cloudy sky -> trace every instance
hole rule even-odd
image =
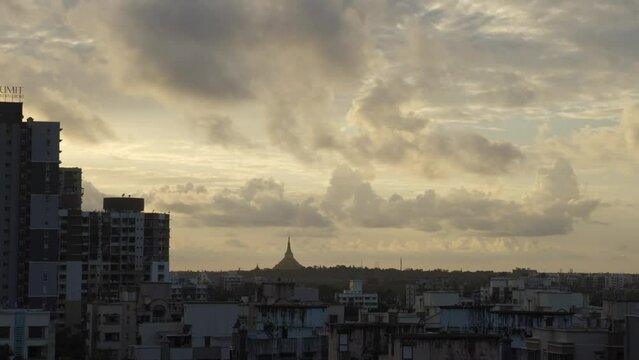
[[[160,1],[5,0],[0,3],[0,83],[25,86],[25,113],[38,119],[63,123],[62,165],[83,167],[86,209],[100,208],[102,195],[131,194],[145,197],[148,211],[170,211],[172,217],[171,260],[173,269],[222,269],[270,267],[282,256],[288,235],[301,264],[398,267],[401,257],[405,267],[507,270],[520,265],[550,271],[637,271],[639,180],[639,5],[636,1],[524,1],[308,0]]]

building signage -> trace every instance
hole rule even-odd
[[[23,88],[22,86],[16,86],[0,85],[0,100],[9,101],[15,101],[20,102],[24,99]]]

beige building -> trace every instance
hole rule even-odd
[[[92,355],[102,352],[108,353],[112,359],[121,359],[127,356],[130,346],[137,344],[139,335],[137,323],[156,323],[179,322],[182,318],[182,305],[171,300],[171,292],[170,283],[148,283],[140,283],[137,292],[122,292],[119,297],[122,301],[115,303],[109,303],[101,302],[89,304],[87,308],[87,326],[88,334],[87,345],[88,353]]]
[[[124,301],[117,303],[95,303],[87,305],[87,319],[89,330],[87,342],[87,347],[88,353],[94,355],[101,352],[108,353],[111,359],[122,359],[126,357],[128,346],[136,343],[137,324],[136,321],[136,303],[133,301]]]

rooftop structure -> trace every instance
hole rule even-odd
[[[290,236],[288,239],[287,249],[285,253],[284,258],[276,265],[275,265],[273,269],[280,270],[292,270],[303,269],[304,267],[295,259],[291,249],[290,240]]]

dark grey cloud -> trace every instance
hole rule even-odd
[[[372,160],[394,164],[400,163],[421,164],[421,171],[428,176],[441,176],[451,172],[466,172],[485,175],[495,175],[507,173],[512,168],[524,160],[525,156],[519,148],[511,143],[493,141],[475,133],[446,130],[428,122],[423,115],[402,111],[404,105],[416,100],[418,93],[412,85],[401,82],[390,85],[378,80],[364,91],[354,102],[349,115],[352,122],[363,125],[366,130],[350,139],[350,146],[339,149],[348,157],[359,161]]]
[[[138,81],[144,82],[177,96],[197,96],[209,101],[247,100],[257,97],[264,91],[277,91],[278,79],[285,84],[293,74],[299,76],[298,81],[307,80],[320,72],[322,76],[340,81],[341,77],[351,77],[361,73],[366,59],[363,38],[364,34],[353,2],[336,0],[324,1],[265,1],[257,2],[240,0],[230,2],[192,1],[178,5],[170,1],[117,2],[105,8],[105,26],[104,46],[118,48],[131,57],[124,70]],[[94,12],[97,8],[89,7],[86,11]]]
[[[190,181],[188,181],[184,184],[178,184],[174,186],[167,185],[163,186],[158,189],[159,192],[167,193],[190,194],[188,193],[199,194],[207,194],[207,189],[202,185],[195,185]]]
[[[238,106],[256,105],[261,113],[255,124],[263,128],[271,144],[307,163],[337,153],[353,164],[381,162],[403,166],[419,163],[427,176],[439,176],[465,172],[484,175],[505,174],[525,158],[517,146],[468,131],[452,134],[445,125],[449,122],[479,124],[506,121],[536,121],[578,112],[592,119],[603,119],[633,90],[639,78],[637,44],[637,6],[626,1],[602,6],[593,0],[580,4],[548,2],[497,1],[476,6],[451,0],[434,2],[333,0],[325,1],[244,1],[222,2],[194,1],[178,5],[171,1],[143,1],[83,2],[72,8],[72,30],[93,37],[97,54],[111,73],[117,73],[125,86],[160,96],[173,106],[191,106],[195,97],[207,105],[216,104],[225,115]],[[226,120],[218,119],[210,125],[218,130],[211,140],[224,145],[245,137]],[[348,120],[334,110],[351,101]],[[605,104],[592,112],[593,104]]]

